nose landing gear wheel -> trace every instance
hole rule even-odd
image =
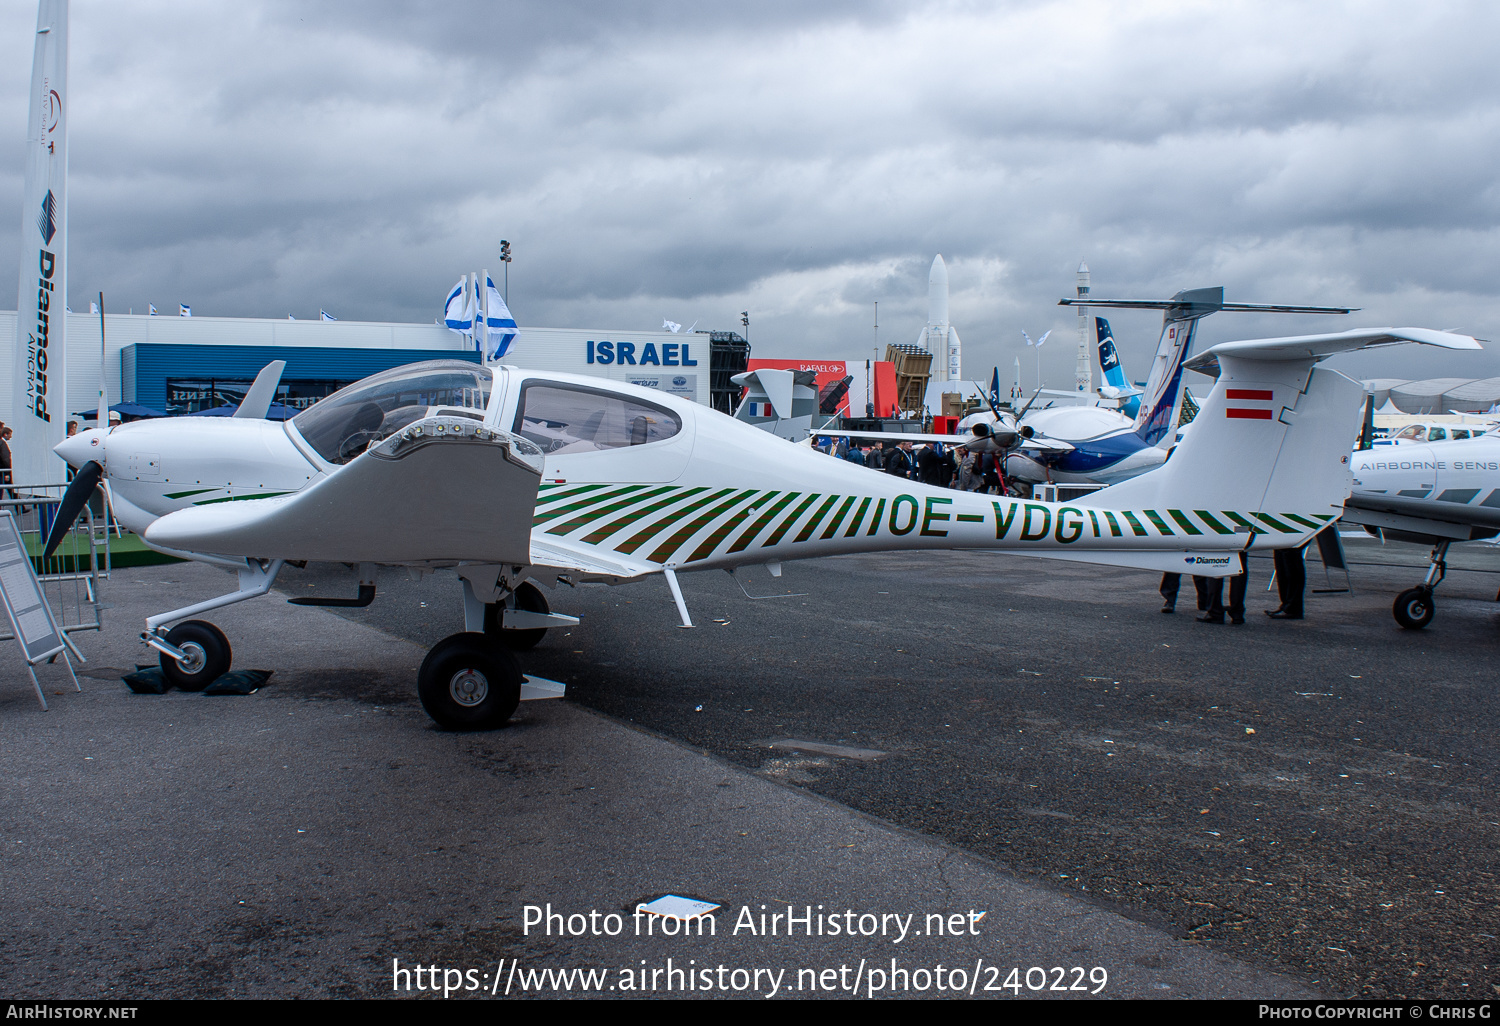
[[[504,611],[503,603],[491,603],[486,605],[485,616],[485,634],[495,638],[506,647],[515,651],[524,651],[532,649],[543,640],[548,628],[516,629],[506,629],[502,627]],[[528,582],[523,584],[515,591],[516,609],[525,611],[545,614],[551,611],[543,593],[533,584]]]
[[[1434,616],[1435,610],[1431,591],[1423,587],[1415,587],[1402,592],[1398,595],[1393,606],[1393,616],[1401,627],[1414,630],[1423,628],[1431,622]]]
[[[503,726],[514,713],[519,703],[523,675],[515,657],[491,637],[477,633],[462,633],[445,638],[430,650],[419,671],[419,694],[424,708],[439,726],[454,730],[487,730]]]
[[[177,625],[166,636],[166,641],[184,652],[187,658],[181,661],[165,653],[160,653],[159,662],[164,676],[175,686],[184,691],[200,691],[229,670],[232,659],[232,651],[227,638],[221,630],[211,623],[204,621],[190,620]]]

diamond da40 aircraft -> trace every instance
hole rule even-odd
[[[193,616],[268,592],[285,562],[324,561],[357,567],[359,599],[293,599],[301,604],[369,604],[378,565],[453,570],[461,580],[467,630],[433,645],[419,671],[419,695],[431,717],[449,728],[486,728],[505,724],[519,701],[524,676],[512,649],[534,645],[546,628],[578,621],[551,613],[540,588],[582,582],[624,583],[662,574],[685,626],[692,626],[677,578],[681,572],[765,564],[778,576],[784,561],[853,552],[910,549],[996,549],[1034,556],[1218,576],[1238,573],[1240,549],[1298,546],[1342,513],[1363,393],[1361,385],[1317,363],[1333,353],[1406,341],[1471,350],[1475,340],[1431,329],[1380,329],[1221,344],[1210,351],[1221,372],[1192,432],[1163,467],[1093,494],[1086,504],[1033,502],[929,487],[831,458],[684,399],[598,378],[444,360],[408,365],[361,380],[283,423],[259,419],[249,396],[236,418],[154,420],[80,432],[55,449],[76,471],[48,545],[55,545],[102,479],[108,483],[117,519],[154,549],[232,570],[240,586],[230,593],[148,618],[142,640],[159,652],[163,672],[181,688],[202,688],[231,666],[230,644],[218,628]],[[267,404],[273,388],[260,381],[251,391]]]

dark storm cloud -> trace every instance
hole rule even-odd
[[[1081,257],[1094,269],[1096,295],[1165,297],[1182,288],[1223,284],[1232,300],[1360,305],[1360,315],[1334,320],[1218,316],[1205,323],[1205,341],[1380,323],[1424,324],[1498,334],[1500,75],[1489,51],[1500,13],[1483,4],[937,3],[390,3],[73,2],[72,240],[74,289],[107,291],[114,306],[191,302],[196,313],[428,320],[458,273],[484,266],[498,273],[498,239],[513,240],[512,305],[523,324],[647,328],[671,319],[729,328],[749,308],[758,352],[864,358],[880,301],[882,341],[913,341],[925,318],[927,270],[936,251],[947,259],[968,375],[1025,352],[1019,333],[1057,329],[1043,354],[1043,372],[1056,384],[1072,381],[1074,313],[1055,307]],[[0,212],[19,203],[19,150],[35,3],[0,0]],[[1361,358],[1395,376],[1500,372],[1469,356],[1424,361],[1396,354]],[[1128,371],[1143,373],[1160,322],[1147,314],[1112,316]],[[0,252],[16,252],[18,218],[0,218]]]

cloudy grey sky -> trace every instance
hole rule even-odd
[[[452,0],[442,5],[391,0],[72,0],[71,273],[75,298],[103,289],[111,309],[190,303],[198,315],[315,316],[321,306],[343,319],[431,320],[460,272],[498,264],[498,240],[512,239],[511,307],[523,325],[651,329],[670,319],[734,329],[747,308],[757,355],[861,359],[872,352],[872,303],[880,301],[881,341],[913,341],[925,320],[927,266],[938,251],[948,260],[967,376],[1031,360],[1019,332],[1056,331],[1042,354],[1049,385],[1071,385],[1075,317],[1055,305],[1086,258],[1099,296],[1163,299],[1179,289],[1224,284],[1229,300],[1360,306],[1351,318],[1261,318],[1221,313],[1205,322],[1204,341],[1382,324],[1452,327],[1500,340],[1500,190],[1499,5],[1474,2],[856,2],[583,0],[567,4]],[[36,12],[35,0],[0,0],[0,253],[15,266],[25,100]],[[1340,365],[1358,376],[1500,375],[1498,344],[1483,356],[1391,352]],[[1127,371],[1142,376],[1160,325],[1155,314],[1112,315]],[[0,277],[0,305],[14,309],[13,272]]]

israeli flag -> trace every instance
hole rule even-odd
[[[517,336],[517,325],[492,279],[486,278],[486,301],[487,315],[485,322],[487,341],[487,361],[496,361],[504,356]]]
[[[184,304],[179,304],[179,315],[182,317],[191,317],[192,315],[191,307]]]
[[[338,319],[330,315],[326,311],[320,310],[320,320],[324,322],[333,322]]]
[[[449,293],[445,302],[445,324],[449,329],[462,334],[472,334],[476,310],[474,298],[467,290],[467,277],[461,277],[456,285]]]
[[[681,332],[682,327],[679,323],[664,319],[662,327],[665,331],[676,334]]]

